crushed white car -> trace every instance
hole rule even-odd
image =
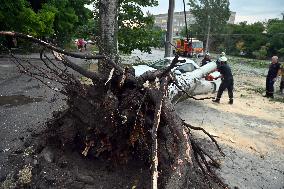
[[[180,56],[179,60],[185,60],[185,63],[178,63],[176,67],[171,70],[175,75],[179,86],[189,94],[194,95],[202,94],[213,93],[217,91],[221,83],[221,79],[219,78],[220,74],[218,71],[214,71],[217,67],[216,62],[211,62],[201,67],[192,60],[187,58],[181,58]],[[139,76],[148,71],[152,71],[164,68],[170,65],[174,57],[166,57],[166,58],[156,61],[151,64],[147,65],[142,65],[132,66],[135,70],[135,76]],[[177,94],[183,93],[176,85],[172,84],[169,87],[169,96],[172,100],[177,96],[181,96]]]

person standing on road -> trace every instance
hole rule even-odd
[[[223,93],[226,88],[228,91],[229,100],[229,104],[233,104],[233,87],[234,83],[233,76],[231,70],[231,69],[227,63],[227,59],[225,56],[221,56],[218,60],[219,64],[217,66],[218,71],[221,73],[221,76],[217,78],[222,78],[222,81],[218,90],[216,99],[213,100],[213,102],[218,103],[220,103],[220,100]]]
[[[267,73],[266,82],[266,95],[263,97],[274,98],[274,84],[276,80],[278,75],[280,75],[280,63],[278,62],[278,58],[277,56],[273,56],[271,60],[271,64],[269,66],[268,75]]]
[[[211,62],[211,61],[209,53],[206,53],[204,58],[201,63],[201,66],[203,66],[210,62]]]
[[[81,53],[82,51],[84,43],[83,45],[83,39],[81,38],[79,38],[77,42],[78,49]]]
[[[284,92],[284,63],[282,63],[280,67],[281,78],[280,87],[280,92],[283,96]]]

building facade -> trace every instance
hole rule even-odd
[[[174,34],[177,34],[185,27],[184,12],[176,12],[174,13],[173,28]],[[154,15],[155,19],[155,25],[160,27],[161,29],[166,30],[167,30],[167,22],[168,14],[157,14],[159,15]],[[195,20],[194,16],[189,11],[186,12],[187,22],[189,24],[193,24]],[[236,12],[231,12],[230,19],[229,17],[228,23],[233,24],[234,24],[235,20]]]

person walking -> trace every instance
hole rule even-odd
[[[79,38],[77,42],[77,46],[79,51],[82,52],[83,47],[84,43],[83,45],[83,39],[81,38]]]
[[[278,58],[277,56],[273,56],[271,59],[271,64],[269,66],[268,75],[267,73],[266,82],[266,93],[264,97],[273,98],[274,98],[274,84],[276,80],[278,75],[280,75],[280,63],[278,62]]]
[[[228,91],[229,100],[229,104],[233,104],[233,87],[234,83],[233,76],[231,70],[231,69],[227,63],[227,59],[225,56],[221,56],[218,60],[218,63],[217,68],[221,75],[221,76],[217,78],[222,78],[222,81],[218,90],[216,99],[213,100],[213,102],[218,103],[220,103],[220,100],[223,93],[226,88]]]

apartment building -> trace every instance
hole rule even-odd
[[[174,15],[173,25],[173,29],[174,33],[179,33],[185,25],[184,18],[184,12],[175,12]],[[155,25],[158,26],[164,30],[167,30],[167,22],[168,14],[157,14],[159,15],[154,15],[155,19]],[[187,19],[187,23],[190,24],[194,23],[195,19],[193,15],[189,12],[191,11],[187,11],[186,14]],[[230,19],[229,17],[228,23],[234,24],[235,20],[236,12],[231,12]]]

